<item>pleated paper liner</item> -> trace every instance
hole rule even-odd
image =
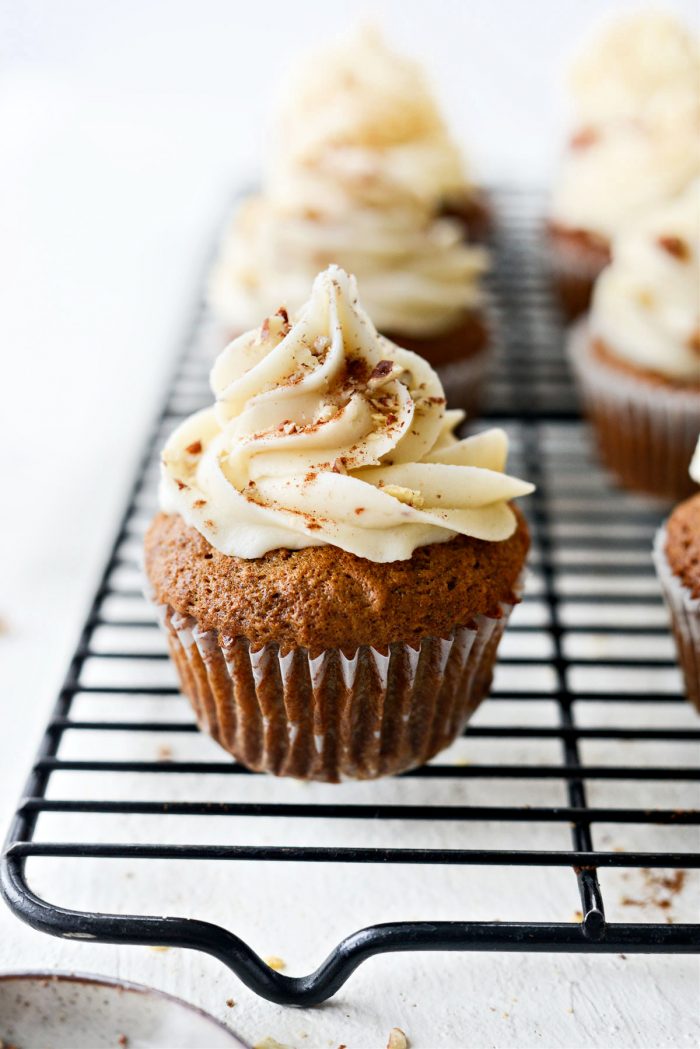
[[[672,571],[666,553],[667,532],[664,526],[656,533],[653,551],[654,562],[666,605],[670,613],[671,623],[676,645],[678,661],[683,674],[687,697],[700,714],[700,598],[693,598],[690,591]]]
[[[490,688],[498,645],[513,606],[503,604],[498,619],[479,615],[471,626],[457,627],[447,638],[424,638],[416,649],[405,643],[391,643],[385,652],[363,644],[351,656],[332,648],[314,657],[303,647],[283,653],[274,642],[255,649],[245,637],[220,637],[216,631],[202,630],[193,618],[178,613],[168,606],[157,606],[183,690],[193,705],[199,726],[247,768],[279,775],[334,783],[346,779],[370,779],[397,773],[424,763],[455,740]]]
[[[571,363],[584,403],[586,413],[593,426],[601,458],[607,467],[614,472],[623,486],[674,501],[693,493],[695,487],[689,477],[688,467],[700,430],[700,392],[650,382],[610,367],[593,354],[586,324],[579,322],[571,332],[568,346]]]

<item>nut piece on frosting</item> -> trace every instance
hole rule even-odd
[[[216,403],[185,420],[169,438],[163,453],[161,502],[164,512],[177,513],[222,553],[252,559],[279,547],[295,549],[327,543],[378,563],[408,559],[417,547],[448,540],[458,534],[498,542],[512,536],[517,523],[508,502],[533,490],[532,485],[504,474],[508,438],[497,428],[459,441],[453,432],[464,413],[447,410],[441,381],[426,360],[380,336],[359,302],[356,280],[335,265],[316,276],[309,300],[290,321],[282,310],[266,319],[261,326],[233,340],[219,356],[210,375]]]

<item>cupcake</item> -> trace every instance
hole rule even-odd
[[[489,689],[498,643],[519,593],[529,538],[524,518],[509,502],[533,487],[504,473],[507,437],[498,429],[460,440],[452,434],[464,413],[446,410],[441,382],[427,361],[380,336],[359,303],[355,279],[333,266],[315,279],[310,298],[292,322],[283,308],[227,347],[215,362],[211,377],[216,404],[188,418],[171,436],[162,453],[161,512],[150,526],[145,543],[145,570],[184,693],[191,699],[199,725],[248,768],[305,779],[375,778],[422,764],[454,740]]]
[[[595,288],[589,321],[578,323],[570,339],[571,358],[587,412],[593,424],[603,460],[625,486],[674,500],[692,491],[686,468],[700,428],[700,178],[675,200],[659,207],[614,242],[612,262],[600,276]]]
[[[594,280],[609,261],[612,240],[629,224],[644,218],[650,207],[682,191],[700,170],[700,51],[697,40],[672,15],[659,12],[639,12],[615,21],[581,56],[572,71],[571,84],[574,109],[574,128],[554,187],[549,213],[549,240],[555,286],[566,315],[571,319],[588,309]]]
[[[306,62],[303,73],[290,85],[261,192],[243,201],[226,233],[210,280],[209,303],[229,337],[246,330],[283,302],[290,314],[302,307],[318,269],[335,262],[358,276],[367,310],[382,333],[417,352],[441,369],[455,403],[472,411],[477,404],[488,361],[488,336],[481,279],[487,264],[485,249],[466,242],[465,229],[474,214],[483,210],[480,195],[466,177],[457,148],[451,139],[417,64],[390,51],[375,32],[366,31]]]
[[[687,696],[700,714],[700,493],[697,493],[676,507],[656,536],[654,547],[654,561],[666,604],[668,608],[676,644],[679,663],[683,674]],[[699,439],[690,469],[690,477],[700,485],[700,443]]]

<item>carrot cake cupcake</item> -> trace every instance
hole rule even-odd
[[[216,404],[190,417],[170,436],[163,453],[160,512],[145,537],[146,571],[185,694],[192,702],[200,726],[248,768],[307,779],[373,778],[422,764],[454,740],[489,689],[498,643],[518,594],[529,540],[525,520],[510,502],[533,487],[504,473],[508,440],[500,429],[459,440],[452,434],[464,413],[447,410],[440,380],[427,361],[381,337],[359,303],[355,279],[332,266],[315,279],[310,298],[292,321],[283,308],[227,347],[216,361],[211,378]]]
[[[676,507],[656,536],[654,548],[654,560],[664,596],[670,614],[679,662],[683,675],[687,696],[700,714],[700,493],[697,493]],[[700,486],[700,439],[690,466],[690,477]]]
[[[555,284],[567,316],[573,318],[588,308],[593,282],[609,260],[611,242],[627,224],[644,218],[649,208],[683,190],[700,171],[700,48],[697,39],[671,14],[647,11],[618,19],[585,50],[572,70],[571,84],[574,107],[574,129],[558,175],[550,206],[549,236]]]
[[[466,177],[460,156],[417,64],[390,51],[376,32],[366,31],[308,61],[296,82],[289,88],[261,192],[243,201],[226,233],[210,280],[210,305],[230,336],[241,333],[283,303],[291,314],[300,307],[319,268],[335,262],[358,277],[367,309],[381,333],[415,350],[444,371],[450,394],[459,405],[474,410],[488,361],[488,336],[481,279],[487,264],[485,249],[466,242],[463,218],[481,207],[479,193]]]
[[[596,282],[589,322],[579,322],[570,339],[572,364],[583,395],[585,407],[594,427],[602,457],[623,485],[673,500],[692,491],[686,468],[700,428],[700,178],[675,200],[657,208],[614,242],[612,262]]]

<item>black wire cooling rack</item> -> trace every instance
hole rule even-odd
[[[666,871],[664,885],[679,886],[678,869],[698,868],[697,721],[681,693],[669,634],[649,555],[653,534],[665,509],[615,490],[591,457],[563,354],[563,327],[550,300],[539,240],[541,201],[536,194],[504,189],[493,193],[495,212],[493,298],[500,340],[490,390],[489,419],[507,427],[512,441],[512,471],[537,483],[537,493],[524,502],[533,532],[532,580],[508,629],[493,691],[459,744],[467,749],[469,761],[445,756],[392,782],[402,790],[386,804],[381,784],[367,786],[359,803],[345,786],[280,793],[280,781],[251,775],[212,745],[205,759],[175,757],[154,740],[198,741],[191,713],[166,674],[167,658],[151,612],[139,593],[138,548],[153,505],[159,445],[176,420],[208,401],[207,368],[212,350],[209,323],[202,308],[194,320],[164,409],[157,424],[9,834],[1,868],[3,896],[19,917],[44,932],[75,939],[194,948],[218,957],[258,994],[277,1003],[311,1005],[332,996],[358,965],[375,954],[392,951],[690,952],[700,950],[700,925],[668,921],[669,899],[634,912],[635,921],[607,921],[602,886],[605,873]],[[392,865],[398,900],[407,880],[447,865],[517,874],[517,868],[535,869],[538,879],[520,904],[523,920],[475,920],[466,893],[452,902],[460,920],[383,922],[342,938],[318,969],[303,977],[289,977],[267,965],[243,938],[219,924],[194,918],[72,909],[50,902],[52,880],[41,879],[41,863],[71,864],[77,881],[83,866],[107,861],[204,861],[205,872],[253,862],[276,865],[283,923],[287,870],[296,865]],[[570,868],[572,921],[534,921],[548,890],[544,871]],[[170,827],[179,816],[200,826],[208,816],[221,817],[216,842],[173,842]],[[116,820],[148,816],[154,839],[121,841]],[[570,837],[556,848],[530,848],[530,831],[548,824]],[[75,817],[82,841],[51,834],[56,814]],[[425,847],[419,831],[427,827],[457,827],[454,836]],[[349,826],[372,829],[368,844],[343,844],[343,830]],[[544,702],[554,711],[550,723],[533,723],[527,713]],[[613,848],[610,828],[632,828],[631,844]],[[240,786],[237,800],[220,800],[212,783]],[[157,703],[176,704],[177,718],[151,717]],[[247,844],[264,819],[280,830]],[[665,849],[649,848],[648,843],[660,828]],[[478,761],[480,743],[490,745],[490,761]],[[528,784],[538,784],[537,802],[528,801]],[[105,777],[112,779],[112,792],[100,789]]]

